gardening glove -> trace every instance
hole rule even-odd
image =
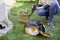
[[[32,13],[36,10],[36,6],[35,4],[32,8]]]

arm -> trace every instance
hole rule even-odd
[[[39,7],[36,7],[36,9],[41,9],[45,7],[43,6]]]
[[[39,4],[37,5],[33,5],[32,9],[32,13],[37,9],[43,8],[43,5]]]

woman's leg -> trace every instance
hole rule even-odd
[[[47,10],[43,9],[39,9],[41,10],[38,10],[38,15],[41,16],[46,16],[46,14]]]
[[[49,15],[49,11],[46,9],[42,9],[38,10],[38,15],[41,16],[45,16],[45,19],[48,20]]]
[[[55,14],[56,14],[56,9],[57,11],[58,6],[56,2],[53,2],[49,8],[49,21],[52,21]]]
[[[59,9],[58,4],[55,2],[53,2],[49,8],[49,20],[48,20],[50,27],[54,28],[54,26],[52,22],[55,14],[57,14],[58,10],[56,9]],[[57,10],[57,11],[56,12],[56,10]]]
[[[60,13],[60,7],[58,6],[57,5],[56,13],[54,14]]]

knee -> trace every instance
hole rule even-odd
[[[39,10],[38,13],[39,16],[45,16],[45,11],[41,10]]]
[[[58,6],[59,5],[55,2],[54,2],[50,5],[54,7]]]
[[[41,16],[43,12],[44,11],[40,10],[38,11],[38,15],[40,15]]]

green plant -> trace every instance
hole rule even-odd
[[[21,15],[22,14],[27,14],[27,10],[25,9],[23,9],[19,11]]]

